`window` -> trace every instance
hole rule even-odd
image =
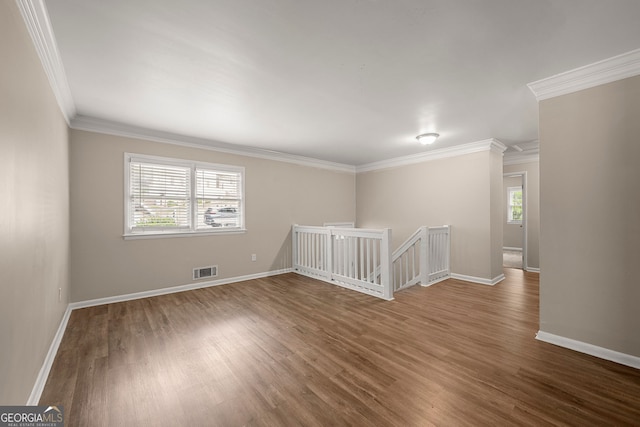
[[[508,203],[507,222],[511,224],[521,224],[523,216],[522,193],[522,186],[516,187],[508,187],[507,192]]]
[[[125,153],[125,236],[208,233],[215,232],[243,231],[244,225],[243,182],[245,168],[232,166]]]

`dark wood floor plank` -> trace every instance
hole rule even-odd
[[[373,425],[377,426],[484,425],[640,425],[640,371],[535,340],[538,324],[538,275],[506,268],[506,280],[495,286],[477,285],[451,279],[428,288],[414,287],[396,294],[396,299],[388,302],[293,274],[78,310],[72,314],[40,402],[65,406],[67,426],[118,426],[125,425],[296,426]]]

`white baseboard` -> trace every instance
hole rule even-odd
[[[518,247],[504,247],[501,249],[509,251],[517,251],[522,252],[523,249]]]
[[[71,303],[68,305],[63,317],[46,356],[26,405],[33,406],[38,404],[60,344],[67,326],[68,321],[73,310],[83,308],[150,297],[180,292],[202,288],[228,284],[278,275],[288,273],[294,271],[291,268],[283,269],[248,275],[184,285],[147,291]]]
[[[56,355],[65,331],[72,310],[70,306],[68,305],[62,318],[39,373],[31,393],[26,404],[28,406],[37,406],[38,404]]]
[[[423,287],[428,287],[449,279],[451,277],[450,273],[449,275],[442,277],[426,284],[419,284]]]
[[[486,285],[490,285],[492,286],[500,282],[505,279],[504,273],[492,279],[489,279],[472,276],[464,275],[455,273],[451,273],[451,278],[464,281],[481,284]]]
[[[71,303],[70,306],[73,309],[83,308],[107,304],[127,301],[181,292],[203,288],[224,285],[244,281],[268,277],[288,273],[294,270],[290,268],[277,270],[223,279],[202,282],[152,290],[103,298],[89,300]]]
[[[528,267],[524,270],[530,272],[540,273],[540,268],[530,267]]]
[[[579,341],[549,333],[543,331],[539,331],[536,335],[536,339],[545,342],[576,351],[631,367],[638,369],[640,369],[640,357],[630,355]]]

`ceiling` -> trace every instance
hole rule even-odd
[[[263,149],[351,165],[359,165],[492,138],[511,146],[530,146],[537,138],[537,102],[527,83],[640,48],[640,1],[636,0],[234,0],[146,0],[49,0],[45,2],[77,115],[199,139],[212,147],[220,144]],[[416,142],[415,135],[437,131],[441,136],[435,144],[426,148]]]

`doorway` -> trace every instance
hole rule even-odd
[[[503,174],[504,213],[503,228],[503,267],[510,268],[527,269],[526,256],[527,248],[526,219],[526,172],[514,172]]]

